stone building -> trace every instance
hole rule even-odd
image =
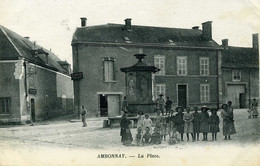
[[[258,34],[252,34],[252,48],[228,46],[228,39],[222,40],[222,47],[224,48],[222,52],[222,63],[221,68],[223,80],[222,83],[223,90],[222,88],[223,102],[232,101],[235,108],[246,108],[251,104],[251,100],[254,98],[258,99],[259,95],[259,43]]]
[[[152,90],[154,102],[159,94],[163,94],[165,98],[168,95],[173,102],[173,107],[180,105],[184,107],[189,106],[198,106],[207,105],[211,107],[217,108],[222,101],[222,95],[219,91],[219,86],[222,82],[222,77],[218,77],[221,72],[221,51],[224,49],[218,45],[212,38],[212,22],[208,22],[202,23],[202,29],[196,26],[189,29],[141,26],[131,25],[131,19],[126,19],[124,24],[110,24],[94,26],[86,26],[86,18],[81,18],[82,26],[77,28],[73,36],[72,42],[73,62],[73,71],[76,73],[82,73],[82,79],[74,80],[74,84],[75,106],[76,112],[80,112],[80,106],[83,105],[88,109],[88,116],[114,116],[120,114],[122,98],[125,94],[125,85],[126,85],[124,73],[120,71],[120,68],[131,66],[136,63],[136,59],[132,55],[140,53],[148,55],[143,61],[149,65],[154,65],[162,70],[153,75],[153,88]]]
[[[62,61],[54,54],[50,51],[41,47],[30,41],[28,37],[23,37],[8,29],[0,25],[0,122],[3,123],[14,122],[18,123],[28,121],[36,121],[62,115],[72,113],[73,109],[73,82],[70,76],[70,66],[66,61]]]

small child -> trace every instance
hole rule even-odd
[[[154,144],[161,144],[161,138],[158,128],[154,128],[154,132],[151,137],[151,143]]]
[[[148,114],[146,114],[145,117],[143,124],[144,129],[146,129],[148,126],[150,132],[152,128],[152,120],[150,119]]]
[[[147,127],[145,129],[145,134],[143,135],[142,142],[145,144],[150,144],[151,142],[151,138],[150,129],[151,128]]]
[[[166,118],[162,118],[162,124],[160,133],[161,137],[161,140],[162,138],[165,142],[166,138],[167,133],[166,135],[167,131],[167,127]]]
[[[169,140],[169,142],[168,142],[170,145],[179,143],[180,141],[180,137],[179,139],[180,135],[179,133],[176,128],[177,127],[173,127],[173,133]]]
[[[249,120],[252,116],[252,109],[250,108],[247,110],[248,114],[248,118]]]
[[[139,126],[137,130],[136,141],[138,145],[139,145],[141,141],[142,137],[142,128],[140,127]]]
[[[217,132],[218,132],[220,131],[219,126],[219,118],[217,114],[217,110],[216,109],[212,109],[211,111],[212,113],[210,117],[209,118],[209,125],[210,131],[212,134],[212,141],[217,140]]]

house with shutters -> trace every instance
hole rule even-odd
[[[228,39],[222,39],[222,46],[223,47],[222,54],[222,59],[221,70],[223,79],[222,84],[223,89],[219,92],[223,94],[223,102],[232,101],[234,108],[248,108],[251,104],[253,98],[259,99],[259,41],[258,34],[252,34],[252,47],[237,47],[228,45]]]
[[[62,61],[52,52],[38,45],[34,42],[31,42],[28,37],[23,37],[1,25],[0,27],[0,123],[9,123],[13,122],[15,123],[32,122],[50,118],[57,116],[68,114],[73,112],[73,82],[70,76],[70,65],[67,61]]]
[[[74,73],[81,73],[82,77],[74,80],[74,104],[76,113],[80,112],[80,106],[84,105],[88,110],[88,117],[106,116],[110,117],[120,115],[121,113],[122,98],[126,93],[125,73],[121,72],[120,68],[131,66],[137,62],[133,55],[141,53],[147,55],[143,61],[148,65],[153,65],[157,67],[161,70],[153,75],[152,84],[152,92],[154,101],[158,98],[159,94],[163,94],[163,97],[169,96],[173,103],[173,107],[180,106],[185,107],[189,107],[206,105],[212,108],[217,108],[222,102],[223,94],[218,92],[222,89],[221,60],[221,54],[223,47],[219,46],[212,38],[212,21],[202,23],[202,30],[197,25],[189,29],[132,25],[131,19],[125,19],[125,24],[115,24],[109,23],[104,25],[90,26],[86,25],[87,18],[81,18],[81,26],[76,29],[72,39],[73,69]]]

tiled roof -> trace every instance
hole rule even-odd
[[[23,57],[28,61],[32,63],[35,63],[41,66],[57,71],[67,74],[69,73],[57,62],[61,61],[55,54],[48,50],[34,43],[12,31],[0,25],[0,60],[16,60],[20,58],[18,57]],[[34,57],[35,51],[37,51],[38,55],[36,59]],[[48,54],[48,63],[47,63],[45,54]]]
[[[193,29],[168,28],[162,27],[138,26],[131,25],[131,30],[125,30],[124,25],[120,24],[107,24],[105,25],[94,26],[86,27],[79,27],[73,35],[72,44],[75,43],[81,42],[116,43],[118,44],[122,43],[127,44],[141,44],[165,45],[172,46],[202,47],[217,48],[221,47],[214,41],[209,41],[205,40],[202,36],[202,31],[198,29],[197,30]]]
[[[259,59],[257,54],[257,50],[253,49],[254,48],[238,47],[234,47],[230,46],[226,49],[222,50],[222,68],[259,68]]]

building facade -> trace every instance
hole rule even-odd
[[[68,114],[73,112],[73,83],[70,76],[70,66],[66,61],[62,61],[55,55],[51,52],[39,46],[32,42],[27,38],[22,37],[14,32],[0,25],[0,86],[0,123],[7,123],[12,122],[19,123],[29,121],[31,122],[51,118],[57,116]]]
[[[223,102],[232,101],[235,108],[245,108],[250,106],[253,98],[259,99],[259,43],[258,34],[252,34],[252,48],[228,46],[228,39],[222,40],[222,47],[224,48],[222,52],[222,63],[221,68],[223,80],[222,85]]]
[[[81,18],[82,26],[77,28],[72,40],[73,62],[73,69],[74,73],[83,72],[83,78],[78,80],[74,80],[75,108],[76,112],[80,112],[80,106],[83,105],[88,109],[89,116],[113,116],[120,115],[122,99],[125,94],[125,77],[124,73],[120,71],[120,68],[131,66],[136,63],[136,59],[132,55],[140,53],[148,55],[143,61],[149,65],[154,65],[162,70],[153,75],[153,88],[152,92],[154,101],[158,98],[159,94],[163,94],[165,98],[168,95],[173,102],[173,107],[180,105],[184,107],[200,106],[205,105],[216,108],[219,106],[219,101],[223,97],[218,93],[221,80],[219,76],[221,72],[221,52],[223,48],[218,45],[212,38],[212,26],[211,22],[206,22],[202,24],[202,30],[196,26],[190,29],[138,26],[131,25],[131,19],[126,19],[124,24],[111,24],[96,26],[86,26],[86,18]]]

